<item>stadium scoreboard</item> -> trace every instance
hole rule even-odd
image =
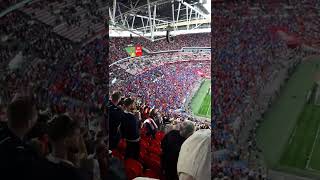
[[[140,45],[133,45],[132,44],[128,45],[125,49],[125,50],[128,54],[130,57],[138,57],[142,56],[142,46]]]

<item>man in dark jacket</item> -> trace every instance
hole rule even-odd
[[[7,109],[7,114],[8,120],[7,125],[0,129],[0,172],[2,172],[2,177],[7,177],[10,179],[21,179],[22,176],[25,179],[35,179],[32,175],[36,168],[35,165],[39,158],[37,154],[28,144],[26,140],[26,135],[33,127],[36,122],[37,118],[37,111],[36,106],[34,101],[31,97],[23,95],[16,95],[12,101],[9,105]],[[14,169],[16,173],[10,173]]]
[[[76,163],[81,161],[78,159],[73,159],[68,156],[78,153],[80,146],[80,126],[77,121],[72,119],[66,115],[60,115],[55,117],[50,121],[48,131],[49,139],[52,146],[52,151],[47,157],[46,168],[41,168],[42,172],[46,172],[44,177],[47,179],[60,179],[62,178],[78,180],[85,180],[89,179],[93,175],[84,169],[80,169]]]
[[[123,124],[122,125],[123,135],[126,140],[127,145],[126,150],[125,157],[126,159],[131,158],[138,160],[139,159],[140,147],[139,143],[140,141],[140,131],[139,122],[135,113],[136,108],[135,105],[134,100],[130,98],[126,98],[124,102],[124,108],[125,108]]]
[[[109,102],[108,106],[109,122],[109,143],[110,149],[116,149],[121,137],[120,130],[121,122],[123,118],[123,115],[124,113],[122,109],[118,107],[118,103],[120,102],[121,98],[121,94],[120,92],[116,92],[111,95],[111,99]]]

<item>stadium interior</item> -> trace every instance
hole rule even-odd
[[[46,179],[105,180],[208,180],[307,180],[320,179],[320,87],[319,55],[320,51],[320,0],[0,0],[0,179],[25,179],[42,180]]]
[[[179,0],[169,1],[81,0],[5,0],[0,2],[1,70],[0,112],[1,116],[0,139],[0,160],[1,178],[16,179],[84,179],[88,180],[111,179],[123,180],[140,179],[179,179],[179,175],[186,178],[207,179],[211,176],[211,133],[211,27],[210,4],[206,1],[185,1]],[[196,159],[201,164],[201,168],[196,168],[197,164],[190,163]],[[14,168],[17,173],[10,173]]]
[[[111,16],[109,26],[110,63],[109,68],[109,94],[112,96],[110,106],[114,108],[110,113],[109,124],[110,132],[109,136],[111,153],[124,163],[128,179],[150,178],[175,180],[181,178],[182,174],[199,179],[210,179],[211,170],[207,167],[211,164],[211,48],[210,3],[205,2],[187,1],[134,1],[130,2],[122,1],[116,1],[120,8],[115,11],[110,11]],[[198,168],[191,163],[199,158],[201,166],[195,173],[187,169]],[[198,134],[208,133],[210,135],[196,140],[191,140]],[[185,149],[192,141],[195,150],[191,152]],[[112,100],[113,95],[119,98],[121,93],[120,102]],[[202,153],[199,157],[189,156],[193,153]],[[134,101],[134,107],[127,106],[130,100]],[[188,158],[184,157],[184,153],[189,154]],[[210,144],[201,144],[205,141]],[[130,118],[130,114],[136,116]],[[188,131],[187,135],[182,132]],[[126,7],[136,7],[127,9]]]

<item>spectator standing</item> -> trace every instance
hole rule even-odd
[[[177,170],[179,176],[179,180],[207,180],[211,179],[211,130],[207,129],[202,129],[197,131],[192,135],[182,144],[178,159]]]
[[[177,165],[180,149],[184,141],[191,135],[192,135],[195,129],[194,124],[190,121],[184,121],[181,126],[181,130],[173,130],[167,133],[164,137],[161,142],[162,153],[161,160],[161,168],[165,175],[165,178],[171,180],[178,180],[179,178],[177,172]]]
[[[153,136],[151,137],[155,138],[156,133],[158,129],[158,126],[154,120],[156,118],[156,114],[154,110],[151,110],[149,116],[143,123],[143,125],[147,132],[146,133],[147,136]]]
[[[32,128],[36,122],[37,118],[37,109],[35,103],[31,97],[27,96],[23,96],[17,95],[12,101],[9,105],[7,109],[7,113],[8,121],[7,126],[2,127],[0,130],[0,170],[3,177],[10,177],[10,179],[21,179],[21,177],[28,179],[35,179],[33,175],[36,171],[36,164],[39,159],[38,155],[29,145],[25,137]],[[13,168],[18,173],[10,173]]]
[[[120,140],[121,136],[120,132],[120,128],[121,122],[123,118],[123,110],[117,106],[121,99],[121,94],[120,92],[116,92],[111,95],[111,99],[109,102],[108,108],[109,116],[109,137],[110,149],[115,149],[117,146]]]
[[[48,131],[49,139],[52,145],[52,151],[47,157],[48,163],[51,167],[47,169],[49,176],[54,179],[62,179],[60,178],[67,179],[89,179],[90,175],[83,171],[77,166],[77,162],[81,160],[75,159],[73,155],[79,152],[80,144],[80,127],[78,123],[66,115],[61,115],[56,117],[50,122]]]
[[[134,112],[136,111],[135,101],[131,98],[127,98],[124,102],[124,107],[125,111],[124,114],[125,118],[124,118],[122,126],[124,138],[126,139],[127,146],[126,148],[125,157],[126,159],[131,158],[138,160],[139,159],[140,145],[140,134],[139,127],[140,129],[139,123]]]

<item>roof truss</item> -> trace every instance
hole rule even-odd
[[[138,7],[140,0],[138,0],[135,2],[129,1],[130,4],[124,4],[115,0],[113,0],[113,4],[109,9],[109,14],[111,22],[111,27],[116,28],[123,31],[128,31],[139,36],[146,38],[152,41],[156,41],[164,38],[157,39],[154,32],[162,31],[166,31],[170,26],[175,31],[180,29],[187,30],[195,29],[199,28],[203,25],[210,27],[211,22],[211,18],[209,13],[204,11],[200,8],[198,8],[199,4],[191,4],[183,0],[157,0],[153,2],[150,0],[146,0],[146,4],[139,6]],[[164,17],[161,13],[163,6],[166,10],[166,12],[171,12],[165,15]]]

